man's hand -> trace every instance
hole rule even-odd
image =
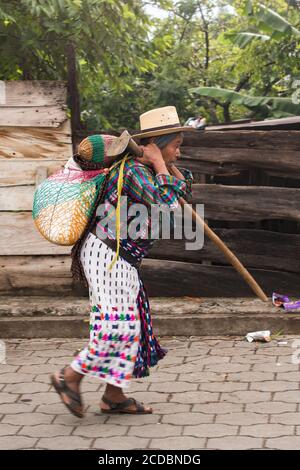
[[[143,151],[143,156],[141,157],[136,157],[137,161],[138,161],[144,164],[151,166],[155,171],[157,173],[169,174],[164,160],[161,151],[158,146],[154,143],[149,143],[148,145],[144,146],[140,146],[140,147]]]

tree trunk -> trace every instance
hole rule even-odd
[[[71,42],[68,43],[66,48],[67,58],[68,89],[69,99],[70,97],[71,119],[72,135],[73,147],[73,151],[75,151],[75,141],[74,137],[76,133],[76,131],[81,129],[82,127],[80,116],[80,97],[78,89],[77,80],[76,55],[74,46]]]

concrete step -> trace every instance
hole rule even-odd
[[[235,336],[244,335],[251,331],[264,330],[270,330],[273,335],[280,331],[284,334],[300,334],[300,310],[290,313],[285,313],[282,309],[274,307],[271,301],[263,302],[255,298],[230,298],[152,297],[150,303],[155,333],[159,336],[192,336],[231,335]],[[0,338],[82,338],[87,337],[88,333],[89,313],[89,299],[74,297],[45,297],[41,296],[7,297],[2,296],[0,300]]]

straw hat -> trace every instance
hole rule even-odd
[[[183,132],[185,131],[192,132],[196,130],[195,128],[188,126],[181,126],[178,116],[177,111],[175,106],[167,106],[164,107],[153,109],[144,113],[140,115],[140,132],[132,137],[140,139],[140,138],[156,136],[173,133],[174,132]]]

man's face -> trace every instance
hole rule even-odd
[[[182,145],[183,139],[182,135],[179,135],[170,142],[163,148],[161,149],[162,155],[166,164],[173,162],[176,162],[180,157],[180,146]]]

